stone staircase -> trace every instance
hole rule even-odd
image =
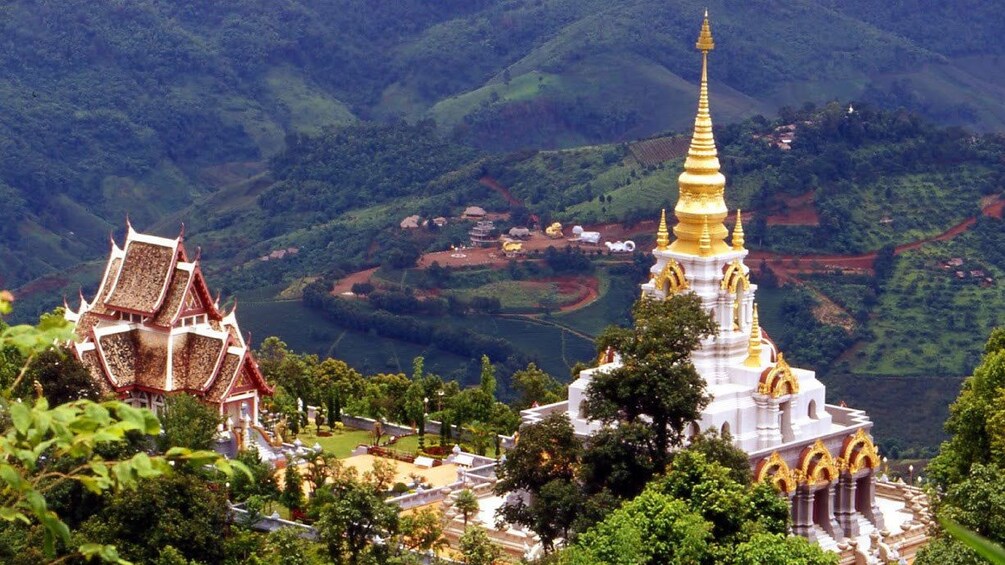
[[[838,545],[836,540],[822,528],[818,525],[814,525],[814,529],[813,529],[815,541],[823,550],[837,552],[839,551]]]
[[[869,521],[866,517],[859,513],[856,513],[855,516],[856,521],[859,527],[859,536],[867,536],[877,529],[876,528],[873,523]]]

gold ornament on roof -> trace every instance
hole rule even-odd
[[[657,276],[653,279],[655,290],[663,291],[664,295],[668,296],[689,288],[689,284],[687,280],[683,269],[681,265],[673,259],[669,259]]]
[[[782,353],[779,353],[775,365],[764,370],[759,380],[758,391],[760,394],[769,395],[773,398],[777,398],[784,395],[797,394],[799,391],[799,384],[790,367],[784,358]]]
[[[880,458],[877,450],[873,442],[866,433],[864,428],[860,428],[854,434],[850,435],[844,440],[842,448],[841,458],[846,462],[848,471],[853,474],[864,468],[874,469],[878,468],[880,462]]]
[[[702,230],[700,240],[699,239],[698,255],[704,257],[712,254],[712,248],[710,235],[708,226],[707,215],[704,217]]]
[[[745,242],[742,221],[742,211],[737,208],[736,221],[732,237],[732,249],[738,251],[743,250]]]
[[[712,122],[709,109],[707,60],[709,52],[715,47],[706,13],[696,47],[702,54],[702,65],[698,107],[692,138],[683,171],[678,180],[680,196],[674,210],[679,223],[673,229],[677,238],[669,249],[680,252],[700,255],[699,249],[704,220],[710,222],[709,255],[727,252],[730,248],[725,242],[728,232],[723,224],[728,212],[724,199],[725,177],[721,172],[712,130]]]
[[[776,450],[767,458],[761,460],[757,466],[755,472],[755,482],[761,482],[770,481],[780,492],[787,493],[793,492],[797,488],[798,478]]]
[[[838,477],[840,471],[838,466],[829,451],[819,438],[812,446],[804,449],[800,457],[799,471],[803,480],[809,485],[813,486],[833,481]]]
[[[665,209],[662,209],[661,216],[658,228],[656,241],[658,250],[666,250],[669,246],[669,231],[667,226]]]
[[[719,287],[723,290],[728,290],[735,293],[741,286],[745,291],[750,289],[749,275],[744,272],[742,263],[737,258],[724,267],[724,275]]]
[[[753,368],[759,368],[761,364],[761,357],[762,345],[761,332],[759,324],[757,305],[754,303],[753,308],[751,330],[748,345],[748,356],[744,362],[745,366]]]

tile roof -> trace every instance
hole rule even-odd
[[[114,245],[97,295],[91,303],[83,301],[79,312],[68,312],[67,317],[76,322],[77,355],[104,389],[124,394],[136,388],[163,392],[188,391],[215,403],[223,402],[243,373],[255,391],[271,395],[272,390],[262,377],[251,353],[245,346],[233,312],[225,316],[218,309],[201,274],[197,259],[189,264],[181,238],[173,240],[135,233],[130,227],[124,249]],[[191,294],[199,305],[196,310],[185,311]]]
[[[227,343],[226,339],[215,338],[190,332],[172,336],[172,366],[173,390],[204,391],[214,377],[221,355],[224,354]]]
[[[153,319],[153,323],[158,325],[167,327],[172,325],[178,318],[184,305],[185,298],[191,281],[193,277],[193,272],[180,268],[175,268],[174,273],[171,279],[166,297],[163,304]]]
[[[128,241],[126,245],[125,256],[110,295],[104,302],[109,308],[152,315],[156,312],[164,298],[175,263],[176,248],[139,241]]]

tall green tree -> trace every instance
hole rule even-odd
[[[395,550],[390,543],[378,544],[373,542],[375,537],[390,541],[397,534],[399,527],[399,518],[397,509],[386,503],[381,495],[368,485],[354,481],[343,481],[332,486],[334,496],[320,510],[320,517],[316,524],[321,540],[328,549],[329,557],[338,565],[377,562],[386,562],[387,556]]]
[[[541,405],[557,402],[563,399],[563,386],[547,373],[539,368],[534,363],[530,363],[525,369],[514,372],[512,377],[513,387],[519,394],[519,398],[513,404],[514,409],[521,410],[529,408],[536,402]]]
[[[475,526],[466,529],[464,533],[459,540],[459,548],[463,557],[463,563],[466,565],[493,565],[500,555],[500,550],[491,540],[483,529]]]
[[[162,547],[173,546],[184,558],[206,563],[222,561],[225,554],[222,532],[229,521],[226,495],[222,489],[211,489],[205,480],[193,474],[177,474],[143,481],[135,492],[114,494],[100,511],[82,525],[80,535],[89,541],[116,545],[124,558],[139,562],[154,562]]]
[[[494,490],[500,495],[516,491],[526,492],[528,496],[512,497],[505,502],[497,513],[508,522],[526,526],[538,534],[547,551],[553,549],[555,540],[569,531],[575,521],[575,512],[570,512],[569,507],[576,507],[583,502],[571,500],[569,494],[580,492],[577,476],[583,448],[582,443],[576,435],[566,414],[554,414],[537,423],[525,426],[520,430],[519,441],[497,468],[498,481]]]
[[[602,563],[626,564],[701,563],[712,564],[749,563],[822,565],[837,563],[837,557],[802,539],[787,535],[789,514],[786,502],[766,484],[753,485],[735,480],[731,470],[715,462],[708,461],[702,453],[688,449],[678,452],[666,476],[649,484],[641,495],[626,503],[577,538],[575,544],[563,553],[560,562],[573,564]]]
[[[159,441],[162,451],[174,447],[182,447],[192,449],[208,449],[212,448],[219,424],[222,423],[222,418],[217,410],[193,396],[186,394],[177,394],[166,398],[164,407],[159,417],[163,429],[163,433]]]
[[[926,468],[932,487],[929,492],[937,518],[951,520],[995,543],[1005,543],[1005,486],[1001,481],[1005,468],[1005,328],[996,328],[990,335],[985,347],[985,355],[971,377],[964,381],[959,396],[950,408],[950,415],[945,426],[951,437],[941,445],[939,453]],[[932,542],[920,551],[916,562],[920,565],[983,563],[977,553],[940,529]]]
[[[681,445],[687,424],[700,418],[701,411],[709,401],[704,381],[691,362],[691,356],[703,339],[712,335],[717,327],[697,295],[688,293],[674,295],[662,301],[643,298],[636,302],[632,309],[633,328],[608,327],[596,342],[601,352],[611,348],[619,353],[622,363],[619,367],[594,374],[587,391],[583,409],[584,416],[610,425],[623,424],[642,424],[651,434],[644,453],[638,456],[651,460],[656,473],[665,469],[670,457],[669,449]]]

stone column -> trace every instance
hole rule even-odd
[[[877,530],[881,530],[885,528],[883,514],[876,503],[875,490],[875,475],[873,469],[868,469],[867,480],[861,482],[866,498],[868,502],[866,506],[861,512],[867,519],[873,523]]]
[[[764,396],[756,393],[752,396],[756,406],[757,449],[763,449],[771,447],[771,437],[769,428],[770,426],[769,418],[771,417],[768,408],[768,399]]]
[[[781,429],[781,411],[777,399],[772,399],[767,399],[768,426],[766,430],[768,439],[768,446],[780,445],[783,440]]]
[[[834,504],[836,493],[836,482],[832,482],[825,487],[826,491],[826,495],[823,499],[826,507],[827,524],[821,525],[835,540],[840,541],[844,538],[844,533],[842,528],[835,518],[834,509]]]
[[[857,520],[855,506],[856,480],[850,473],[842,473],[837,482],[834,515],[838,523],[846,536],[855,537],[859,535],[859,525]]]
[[[792,498],[792,530],[794,534],[810,539],[812,542],[816,538],[813,526],[813,496],[807,486],[799,486]]]

